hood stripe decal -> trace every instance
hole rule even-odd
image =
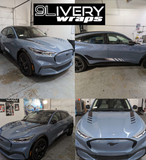
[[[87,121],[88,123],[92,124],[92,111],[89,111]]]
[[[131,120],[131,124],[137,123],[136,122],[135,116],[133,111],[131,111],[130,114]]]

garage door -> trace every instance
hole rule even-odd
[[[13,24],[13,10],[11,9],[1,8],[0,6],[0,31],[4,28],[8,26],[14,25]]]

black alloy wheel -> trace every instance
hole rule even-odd
[[[67,134],[67,136],[71,136],[73,132],[73,125],[72,123],[69,127]]]
[[[141,66],[144,68],[146,68],[146,58],[142,61]]]
[[[32,158],[31,156],[32,160],[41,160],[44,156],[46,151],[47,145],[47,143],[45,139],[43,138],[42,138],[38,140],[33,147],[32,152]]]
[[[75,56],[75,72],[77,73],[81,72],[85,70],[87,66],[83,59],[81,57],[77,56]]]
[[[18,61],[20,69],[21,72],[26,76],[31,76],[32,74],[31,62],[30,61],[27,55],[25,55],[27,54],[23,52],[21,53],[20,54],[18,58]]]

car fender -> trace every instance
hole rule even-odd
[[[78,53],[75,53],[75,56],[79,56],[85,61],[88,66],[89,64],[87,58],[85,56]]]
[[[30,153],[31,152],[34,145],[40,138],[44,138],[44,136],[46,141],[47,139],[47,143],[49,146],[49,141],[47,136],[44,134],[40,134],[42,135],[38,135],[35,139],[30,149],[28,157],[29,157]]]
[[[33,62],[33,61],[30,55],[26,50],[27,49],[21,48],[20,48],[17,53],[17,60],[18,62],[18,58],[21,52],[22,52],[26,53],[29,58],[32,64]]]

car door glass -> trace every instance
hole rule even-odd
[[[51,121],[56,120],[57,122],[61,120],[62,119],[60,113],[58,112],[53,115],[55,116],[53,116]]]
[[[67,115],[65,112],[61,112],[62,119],[64,119],[68,116]]]
[[[101,34],[96,35],[85,36],[82,38],[82,42],[96,44],[104,44],[104,36]]]
[[[117,34],[107,34],[109,42],[109,44],[129,44],[129,40],[131,40],[121,35]]]
[[[7,34],[7,28],[3,29],[1,33],[6,36]]]
[[[15,34],[12,28],[8,28],[7,34],[5,35],[13,35],[14,38],[15,36]]]

